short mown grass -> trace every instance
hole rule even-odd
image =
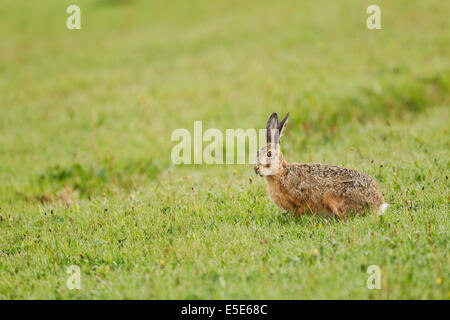
[[[449,140],[450,36],[448,25],[449,4],[444,1],[378,1],[382,14],[382,30],[370,31],[365,26],[367,1],[170,1],[111,0],[77,1],[82,11],[82,30],[66,30],[66,7],[74,1],[49,1],[2,0],[0,15],[0,274],[0,299],[121,299],[125,298],[178,299],[348,299],[449,299]],[[331,163],[363,171],[374,177],[391,206],[385,216],[357,216],[344,221],[313,216],[295,217],[275,207],[268,199],[265,182],[253,174],[251,165],[174,165],[170,160],[172,131],[177,128],[193,129],[193,120],[202,120],[205,128],[263,128],[270,112],[292,112],[282,147],[287,161]],[[68,290],[66,269],[73,264],[81,267],[82,290]],[[381,268],[381,290],[369,290],[366,285],[370,264]]]

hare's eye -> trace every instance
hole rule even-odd
[[[271,157],[272,156],[272,152],[270,151],[267,152],[267,157]]]

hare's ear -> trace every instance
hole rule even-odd
[[[266,130],[266,136],[267,144],[271,143],[273,139],[274,143],[275,142],[279,139],[278,138],[274,136],[278,136],[278,118],[277,113],[272,113],[268,120]]]
[[[277,142],[280,142],[285,130],[287,122],[288,122],[289,112],[285,116],[280,123],[278,129],[279,127],[279,141]]]

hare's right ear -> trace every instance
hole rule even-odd
[[[268,120],[266,130],[266,136],[267,144],[272,143],[272,140],[275,144],[276,143],[278,139],[278,118],[277,113],[272,113]]]
[[[279,127],[279,141],[280,141],[284,133],[286,127],[287,121],[288,123],[289,112],[288,112],[285,117],[284,117],[280,123],[278,129]]]

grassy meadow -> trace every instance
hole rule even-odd
[[[0,13],[0,299],[450,299],[449,267],[450,65],[449,2],[439,0],[421,1],[375,1],[380,6],[382,30],[368,30],[366,8],[374,1],[324,1],[89,0],[1,0]],[[268,198],[265,181],[254,174],[251,165],[174,165],[171,161],[171,132],[180,127],[192,132],[194,120],[203,120],[203,128],[263,128],[271,112],[287,113],[291,114],[282,148],[287,161],[334,164],[363,171],[374,177],[390,206],[385,216],[367,215],[342,221],[314,216],[293,217],[274,206]],[[81,7],[81,30],[66,29],[66,7],[75,3]],[[81,290],[68,290],[66,269],[73,264],[81,268]],[[370,264],[381,268],[381,290],[369,290],[366,286]]]

